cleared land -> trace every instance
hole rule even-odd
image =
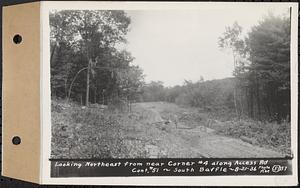
[[[100,105],[92,108],[83,108],[74,104],[60,103],[55,102],[52,106],[52,158],[85,158],[96,157],[105,158],[109,157],[118,158],[161,158],[165,157],[172,158],[200,158],[205,157],[224,158],[269,157],[282,157],[285,155],[278,150],[268,147],[260,146],[256,141],[243,136],[237,137],[226,136],[221,134],[225,126],[230,126],[230,122],[224,122],[210,119],[207,113],[199,112],[199,109],[192,108],[180,107],[175,104],[162,102],[138,103],[132,105],[132,109],[130,113],[113,112],[107,109],[101,109]]]

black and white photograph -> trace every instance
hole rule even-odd
[[[50,10],[49,15],[50,32],[51,100],[51,159],[107,159],[214,158],[292,158],[291,141],[291,9],[286,6],[242,6],[238,9],[226,8],[215,8],[196,10],[195,9],[103,10],[98,9]]]

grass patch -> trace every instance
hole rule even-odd
[[[291,127],[290,123],[285,121],[281,123],[273,122],[265,122],[246,120],[239,121],[231,121],[227,122],[224,126],[217,128],[217,133],[220,134],[242,139],[242,140],[259,146],[273,149],[278,151],[282,153],[287,156],[291,156]]]
[[[109,113],[97,108],[82,108],[73,104],[72,105],[57,101],[52,101],[52,150],[51,157],[54,158],[123,158],[128,157],[128,152],[122,137],[121,127],[122,115]]]

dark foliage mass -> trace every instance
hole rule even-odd
[[[116,105],[125,101],[165,101],[213,110],[223,109],[233,111],[238,118],[245,116],[260,120],[280,121],[284,119],[289,119],[290,111],[290,19],[283,17],[267,16],[256,25],[246,35],[242,33],[242,27],[235,22],[232,26],[225,28],[225,32],[219,39],[219,47],[232,53],[234,61],[234,78],[219,80],[205,81],[201,79],[197,82],[185,81],[182,86],[164,87],[162,82],[152,82],[144,85],[142,69],[131,64],[134,59],[129,52],[118,50],[117,45],[126,42],[125,36],[129,29],[130,19],[124,11],[84,11],[66,10],[50,13],[51,37],[51,89],[53,97],[73,100],[85,105],[89,103],[110,104]]]
[[[101,104],[114,103],[119,100],[129,100],[134,97],[143,82],[143,75],[141,69],[137,66],[131,65],[133,58],[130,53],[124,50],[119,50],[116,46],[126,42],[125,36],[129,29],[130,19],[124,11],[112,10],[114,11],[90,11],[67,10],[63,11],[53,12],[50,15],[51,39],[51,85],[52,97],[66,99],[76,101],[84,105],[91,103],[99,103]]]
[[[220,47],[229,49],[233,52],[235,67],[234,75],[236,78],[236,83],[234,93],[234,98],[236,113],[240,116],[245,114],[252,118],[281,121],[283,119],[289,119],[290,113],[290,19],[283,17],[276,17],[270,14],[262,20],[243,38],[241,36],[241,29],[236,22],[232,27],[226,28],[226,31],[219,41],[220,43]]]
[[[105,157],[120,158],[133,157],[147,157],[152,153],[146,152],[145,147],[154,147],[152,143],[146,143],[150,134],[163,138],[161,130],[171,133],[166,146],[176,143],[170,130],[170,125],[154,131],[153,127],[147,127],[149,123],[155,121],[168,123],[174,122],[194,128],[201,127],[213,128],[216,133],[237,138],[255,145],[272,148],[286,155],[290,155],[290,19],[285,17],[276,17],[270,14],[264,18],[247,33],[242,33],[242,27],[235,23],[231,26],[225,28],[225,32],[219,39],[219,48],[232,54],[234,69],[232,78],[205,81],[202,77],[196,83],[185,79],[184,84],[166,88],[161,81],[145,83],[143,72],[139,67],[132,64],[134,58],[127,50],[120,50],[120,45],[126,43],[126,35],[129,30],[131,20],[124,11],[115,10],[89,11],[67,10],[50,12],[51,39],[50,44],[52,112],[52,157],[57,158],[69,157],[78,158]],[[151,104],[162,109],[168,107],[159,113],[151,108],[144,112],[146,107]],[[175,107],[185,109],[182,113],[171,108]],[[140,102],[155,102],[153,103],[138,103]],[[140,138],[135,137],[140,132]],[[131,111],[132,105],[135,109]],[[178,148],[179,144],[173,147]]]
[[[189,106],[202,108],[209,111],[213,110],[224,109],[233,109],[233,99],[232,92],[234,85],[234,78],[229,78],[225,79],[206,81],[201,80],[194,83],[190,81],[185,81],[184,85],[167,88],[163,87],[162,82],[152,82],[143,87],[143,93],[143,97],[142,97],[145,102],[154,101],[165,101],[181,105],[185,105]]]
[[[242,36],[242,28],[236,22],[230,27],[226,27],[223,35],[219,39],[219,44],[220,48],[228,51],[233,54],[234,64],[234,77],[220,80],[205,81],[201,79],[197,82],[185,81],[184,85],[167,88],[163,87],[163,82],[152,82],[143,87],[144,93],[142,97],[144,101],[165,101],[213,110],[223,109],[233,111],[236,117],[240,119],[245,116],[250,118],[260,120],[275,121],[290,120],[290,22],[289,18],[276,17],[271,14],[258,23],[248,34]]]

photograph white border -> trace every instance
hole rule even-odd
[[[272,186],[297,185],[298,169],[297,158],[297,143],[298,92],[297,86],[298,82],[298,7],[298,3],[273,3],[251,2],[160,2],[89,2],[70,1],[66,2],[42,1],[41,4],[41,79],[41,126],[42,124],[41,133],[42,142],[41,147],[41,184],[60,184],[65,185],[69,184],[76,185],[162,185],[209,186],[216,185],[228,186],[232,185],[237,186],[255,185],[266,186]],[[291,92],[292,96],[291,101],[291,131],[292,135],[291,140],[294,157],[292,161],[293,175],[275,176],[193,176],[189,177],[185,176],[166,176],[162,177],[158,176],[152,177],[95,177],[85,178],[81,177],[71,178],[50,178],[50,161],[49,161],[51,150],[51,102],[50,79],[50,38],[49,15],[49,10],[70,10],[74,9],[87,10],[115,9],[122,10],[163,10],[167,9],[172,10],[196,10],[213,9],[217,10],[228,9],[237,9],[245,6],[249,7],[254,6],[281,6],[292,7],[291,42]]]

